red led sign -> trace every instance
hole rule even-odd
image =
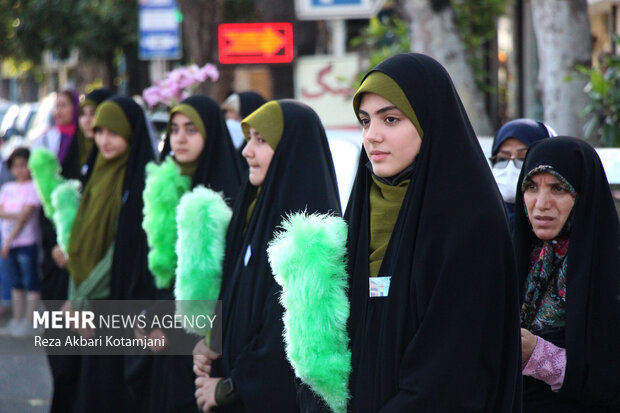
[[[293,59],[293,27],[291,23],[240,23],[236,24],[219,24],[218,31],[219,59],[221,64],[245,64],[268,63],[290,63]]]

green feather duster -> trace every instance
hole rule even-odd
[[[177,237],[176,209],[183,194],[189,190],[191,184],[189,178],[181,175],[180,169],[172,158],[168,157],[160,166],[152,162],[146,165],[147,176],[143,193],[144,205],[144,216],[142,224],[145,231],[150,249],[148,256],[148,266],[154,277],[157,288],[168,288],[173,283],[177,261],[177,255],[173,247],[176,243]]]
[[[347,224],[342,218],[326,215],[298,213],[290,216],[282,222],[283,231],[276,234],[268,249],[269,260],[276,280],[282,287],[281,302],[285,309],[283,320],[287,356],[298,377],[311,387],[314,392],[321,396],[335,413],[346,412],[349,395],[348,384],[351,367],[351,354],[348,348],[347,321],[350,309],[347,293],[346,252]]]
[[[52,193],[57,186],[65,180],[60,174],[61,167],[55,154],[45,148],[35,148],[32,152],[29,158],[28,166],[31,172],[34,184],[42,204],[45,215],[48,219],[53,220],[54,209],[51,200]]]
[[[57,235],[57,242],[66,257],[71,231],[81,198],[81,182],[77,180],[67,180],[56,187],[51,196],[51,203],[54,210],[53,217],[53,222],[55,226]]]
[[[222,266],[226,243],[226,233],[232,214],[231,210],[223,199],[222,195],[204,187],[200,186],[183,196],[179,205],[177,215],[178,237],[176,248],[178,263],[176,274],[175,295],[177,302],[177,314],[190,316],[212,314],[215,309],[213,305],[218,298],[221,286]],[[196,329],[188,331],[203,335],[208,331]]]

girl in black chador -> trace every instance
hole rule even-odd
[[[293,371],[286,359],[282,335],[282,307],[278,300],[280,288],[274,280],[267,258],[267,245],[273,236],[273,232],[288,213],[302,211],[340,214],[339,195],[330,151],[323,126],[315,112],[301,103],[289,100],[267,102],[242,122],[247,142],[243,152],[249,167],[249,176],[245,181],[235,206],[227,235],[220,296],[223,318],[222,331],[213,331],[212,337],[221,337],[222,347],[220,356],[202,340],[195,351],[194,368],[198,375],[196,396],[199,407],[206,411],[215,406],[219,412],[297,412],[295,383]]]

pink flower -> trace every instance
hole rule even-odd
[[[207,78],[211,78],[211,80],[215,82],[219,79],[219,72],[215,66],[209,63],[204,66],[198,70],[198,74],[197,77],[201,82],[207,79]]]
[[[160,93],[164,102],[168,104],[171,99],[176,99],[180,94],[181,93],[181,89],[177,85],[173,84],[170,84],[163,87],[160,89]]]
[[[143,96],[150,108],[159,103],[163,103],[167,105],[172,105],[190,96],[198,84],[209,79],[215,82],[219,79],[219,73],[216,67],[209,63],[200,68],[196,64],[190,66],[177,68],[168,73],[163,81],[157,82],[152,86],[143,91]]]
[[[160,86],[151,86],[143,91],[143,98],[150,108],[154,106],[158,103],[162,101],[161,91],[159,87]]]

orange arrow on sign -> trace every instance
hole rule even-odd
[[[285,63],[293,61],[293,28],[291,23],[236,23],[232,24],[221,24],[218,29],[219,37],[218,41],[220,62],[224,64],[271,63]]]
[[[224,36],[227,38],[229,47],[226,52],[230,55],[245,55],[260,52],[264,55],[272,56],[282,49],[285,43],[281,34],[269,27],[267,27],[260,31],[247,31],[229,32]]]

